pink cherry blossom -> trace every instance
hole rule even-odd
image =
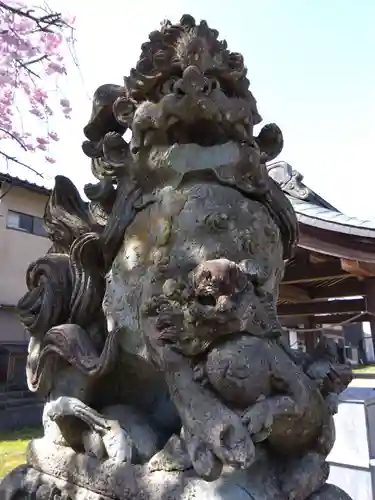
[[[53,141],[58,141],[59,139],[59,138],[56,132],[49,132],[48,135]]]
[[[47,145],[49,142],[50,141],[46,138],[42,137],[37,137],[36,139],[37,143],[43,145]]]
[[[63,108],[70,108],[70,103],[68,99],[62,99],[61,98],[60,103]]]
[[[69,45],[74,41],[72,26],[76,19],[52,12],[45,3],[42,7],[33,7],[32,11],[23,1],[15,0],[0,1],[0,142],[0,154],[9,159],[15,159],[6,153],[7,140],[15,143],[25,152],[34,152],[38,149],[44,151],[49,150],[51,142],[60,140],[57,133],[49,130],[48,118],[53,116],[59,108],[65,118],[70,118],[72,110],[70,102],[65,96],[61,96],[61,85],[59,80],[67,74],[63,47]],[[23,121],[36,120],[36,124],[24,130]],[[44,156],[48,164],[56,162],[51,156]],[[50,89],[52,83],[55,89]]]

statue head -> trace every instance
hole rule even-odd
[[[261,122],[261,118],[257,109],[256,101],[249,89],[249,82],[246,76],[247,72],[241,54],[230,52],[227,47],[227,42],[218,40],[218,32],[207,25],[206,20],[197,24],[192,16],[185,14],[177,25],[167,21],[163,22],[160,29],[151,33],[147,42],[143,44],[140,57],[136,65],[124,79],[124,87],[103,85],[96,93],[97,106],[89,123],[85,128],[85,133],[89,140],[95,141],[102,136],[105,129],[103,117],[107,114],[107,128],[115,124],[115,132],[130,128],[133,134],[131,152],[136,155],[142,148],[155,144],[194,143],[208,146],[227,142],[229,140],[253,142],[253,127]],[[282,136],[279,130],[279,135],[276,139],[278,148],[282,148]],[[103,112],[103,107],[107,107],[107,113]],[[108,118],[111,113],[113,121]]]
[[[219,183],[229,185],[266,205],[281,231],[284,247],[284,257],[288,258],[295,244],[297,236],[297,224],[293,210],[278,186],[269,178],[265,165],[281,152],[283,145],[282,132],[276,124],[265,125],[255,137],[253,128],[261,122],[256,101],[251,91],[242,55],[229,50],[225,40],[219,40],[218,31],[209,27],[206,21],[196,22],[192,16],[185,14],[177,25],[165,20],[159,29],[150,33],[148,41],[142,44],[139,60],[121,85],[105,84],[98,88],[94,96],[92,116],[83,130],[88,140],[83,143],[83,150],[92,160],[92,171],[99,180],[116,185],[118,179],[126,177],[129,184],[137,185],[145,195],[169,185],[177,187],[189,177],[210,177]],[[126,131],[131,131],[130,145],[122,138]],[[108,190],[101,187],[99,194],[108,197]],[[86,193],[97,202],[98,196],[91,191]]]

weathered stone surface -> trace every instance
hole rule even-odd
[[[96,92],[83,150],[90,159],[98,184],[85,186],[90,202],[85,204],[70,181],[59,175],[45,213],[45,224],[53,245],[49,253],[31,264],[27,272],[28,293],[19,301],[20,317],[30,336],[27,376],[29,388],[47,398],[43,416],[44,438],[30,443],[27,466],[16,469],[0,483],[0,500],[42,499],[187,500],[199,498],[210,500],[345,500],[348,496],[325,483],[329,473],[326,458],[334,443],[333,400],[352,378],[350,368],[340,365],[333,345],[322,341],[314,353],[297,357],[285,344],[275,308],[285,260],[291,257],[298,238],[297,221],[290,203],[266,171],[266,162],[276,157],[284,146],[281,130],[274,124],[265,125],[255,137],[253,127],[261,121],[255,98],[250,91],[242,55],[228,51],[226,41],[219,41],[217,31],[185,14],[177,26],[166,21],[142,46],[142,55],[122,87],[104,84]],[[133,134],[129,145],[122,136],[128,128]]]
[[[2,484],[1,498],[5,500],[14,500],[18,498],[28,498],[28,495],[34,495],[39,500],[48,500],[51,496],[81,500],[119,499],[124,500],[139,498],[143,500],[188,500],[204,498],[206,500],[264,500],[285,498],[278,489],[270,470],[266,475],[263,463],[253,464],[252,479],[245,472],[225,470],[220,479],[209,483],[188,473],[158,471],[150,473],[141,466],[132,466],[109,463],[97,468],[86,462],[96,460],[89,457],[85,463],[80,456],[69,454],[66,449],[58,450],[58,455],[50,453],[49,458],[56,458],[55,467],[46,468],[49,472],[40,472],[37,467],[25,466],[19,467],[6,477]],[[325,485],[320,492],[310,496],[308,500],[351,500],[347,494],[335,486]],[[75,471],[81,466],[80,472]]]
[[[140,498],[183,499],[198,498],[216,499],[249,498],[249,494],[260,500],[266,499],[278,494],[276,479],[269,474],[259,477],[262,467],[262,462],[254,464],[254,475],[258,479],[250,482],[246,473],[234,473],[228,470],[224,472],[221,479],[211,483],[195,478],[191,469],[185,472],[157,471],[150,472],[148,465],[140,466],[132,466],[128,464],[119,464],[109,460],[101,463],[94,458],[81,454],[77,454],[65,447],[51,446],[42,440],[36,440],[29,446],[28,461],[37,471],[43,463],[43,471],[46,475],[71,484],[88,490],[94,493],[112,498],[127,499],[133,498],[138,494]]]

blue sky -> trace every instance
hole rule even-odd
[[[345,213],[362,217],[375,217],[375,167],[372,151],[375,140],[375,3],[371,0],[246,0],[207,0],[151,1],[127,2],[116,0],[93,2],[74,0],[53,0],[49,3],[54,7],[76,15],[77,43],[76,48],[83,80],[72,65],[66,92],[73,105],[73,121],[58,123],[61,140],[56,152],[57,165],[50,173],[60,172],[70,176],[81,186],[90,179],[90,164],[79,149],[83,136],[82,129],[90,114],[90,98],[96,87],[104,83],[120,83],[139,56],[140,45],[164,17],[176,22],[183,13],[190,13],[197,19],[204,18],[226,38],[231,50],[243,53],[248,69],[248,74],[264,123],[274,121],[282,128],[285,140],[285,147],[279,158],[287,161],[304,175],[306,183]]]

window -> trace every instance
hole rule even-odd
[[[21,213],[12,211],[8,211],[7,218],[7,227],[10,229],[15,229],[19,230],[40,236],[48,237],[44,227],[42,218]]]
[[[33,233],[33,217],[29,215],[15,212],[11,211],[8,211],[7,227],[13,229],[17,229],[22,230],[26,232]]]
[[[44,222],[42,218],[38,217],[33,217],[33,234],[46,237],[48,236],[45,230],[44,226]]]

